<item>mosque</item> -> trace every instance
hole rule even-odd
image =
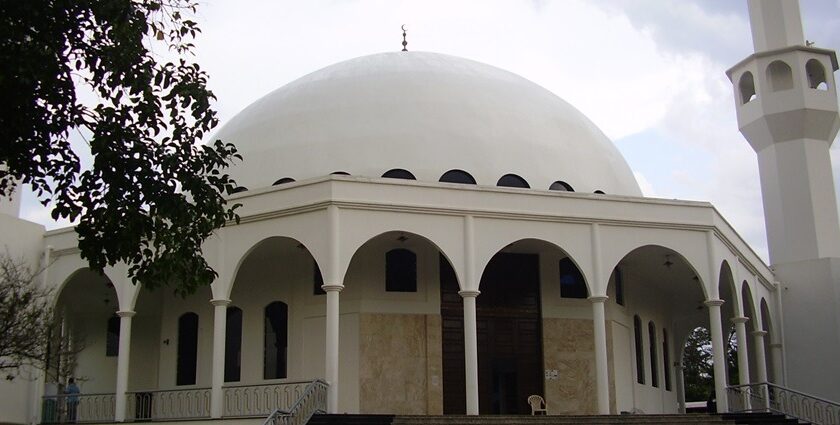
[[[627,163],[609,139],[581,113],[551,92],[515,74],[471,60],[435,53],[403,51],[354,58],[319,70],[270,93],[242,111],[219,131],[218,138],[235,143],[245,160],[230,172],[245,189],[229,199],[240,204],[241,222],[220,229],[204,246],[204,254],[220,277],[187,299],[134,286],[119,265],[94,274],[80,257],[73,228],[50,230],[18,218],[19,205],[5,200],[0,218],[4,245],[33,264],[48,265],[42,282],[55,289],[62,339],[84,338],[84,350],[68,361],[81,389],[78,422],[266,417],[276,408],[287,409],[314,387],[323,389],[328,412],[420,414],[530,413],[528,395],[544,396],[549,414],[677,413],[685,408],[681,349],[689,332],[702,325],[712,332],[716,405],[721,412],[730,408],[723,339],[734,327],[738,346],[738,383],[768,383],[840,401],[840,229],[828,150],[840,126],[834,71],[838,69],[835,53],[805,43],[797,1],[749,0],[755,52],[729,70],[740,127],[759,159],[771,265],[765,263],[710,203],[644,198]],[[37,375],[0,386],[0,423],[61,422],[62,381]]]

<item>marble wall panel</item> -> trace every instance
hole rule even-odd
[[[558,378],[545,380],[545,398],[549,415],[596,414],[597,408],[593,326],[591,320],[575,319],[545,318],[543,324],[544,366],[546,370],[558,370]]]

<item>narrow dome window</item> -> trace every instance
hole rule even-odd
[[[331,175],[345,175],[349,176],[350,174],[348,172],[342,171],[334,171],[336,172],[332,172]]]
[[[382,175],[383,178],[406,179],[407,180],[416,180],[415,176],[410,172],[404,169],[400,169],[396,168],[398,169],[393,169],[389,170]]]
[[[816,59],[811,59],[806,64],[806,71],[810,88],[824,91],[828,90],[828,86],[825,69],[820,61]]]
[[[505,187],[530,188],[530,187],[526,180],[519,176],[514,174],[506,174],[499,179],[496,186]]]
[[[567,183],[563,181],[556,181],[550,185],[549,190],[574,192],[574,189]]]
[[[746,72],[741,75],[738,85],[739,90],[742,104],[745,104],[753,100],[757,97],[755,87],[753,74],[750,72]]]
[[[443,182],[452,183],[469,184],[476,184],[475,178],[468,173],[462,170],[455,169],[445,172],[438,181]]]
[[[231,194],[239,193],[244,192],[249,190],[247,188],[242,186],[239,186],[230,191]]]
[[[296,181],[292,178],[288,177],[284,177],[280,179],[279,179],[272,184],[273,185],[279,185],[293,182]]]
[[[778,91],[792,89],[793,87],[793,79],[791,67],[786,63],[780,60],[777,60],[770,63],[766,69],[767,79],[770,83],[772,91]]]
[[[594,193],[597,194],[605,194],[605,192],[601,190],[595,190]]]

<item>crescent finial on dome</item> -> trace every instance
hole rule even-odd
[[[402,31],[403,29],[402,37],[403,35],[403,39],[402,43],[403,47],[402,51],[407,51],[407,47],[406,34],[405,25],[404,23],[401,27]]]

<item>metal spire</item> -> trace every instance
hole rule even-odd
[[[403,39],[402,43],[403,47],[402,51],[406,52],[407,51],[406,31],[404,23],[401,27],[402,31],[403,29],[402,37],[403,35]]]

